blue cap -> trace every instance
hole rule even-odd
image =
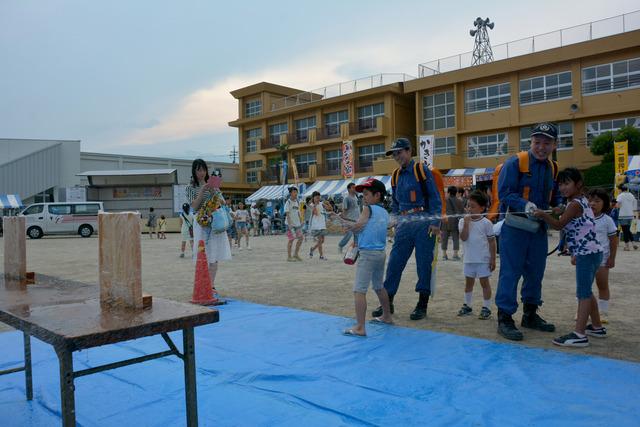
[[[407,150],[411,148],[411,144],[409,140],[406,138],[399,138],[394,141],[394,142],[391,149],[386,152],[386,156],[391,156],[394,152],[403,150],[407,149]]]

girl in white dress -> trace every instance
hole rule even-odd
[[[187,198],[194,212],[193,233],[193,259],[195,264],[197,257],[199,241],[204,241],[206,254],[209,265],[209,271],[212,283],[214,283],[219,261],[226,261],[232,258],[229,242],[225,231],[217,233],[212,230],[211,225],[202,220],[207,204],[217,206],[218,209],[225,205],[225,201],[219,188],[222,179],[218,176],[209,177],[208,168],[205,161],[201,159],[195,159],[192,165],[192,182],[186,189]]]

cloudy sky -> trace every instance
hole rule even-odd
[[[0,0],[0,138],[81,139],[83,151],[194,158],[199,155],[211,160],[228,160],[228,153],[237,143],[237,131],[226,124],[237,117],[237,104],[230,91],[262,80],[306,90],[379,73],[406,73],[417,76],[417,63],[470,51],[474,43],[468,32],[476,16],[489,17],[497,24],[490,34],[493,45],[640,9],[636,0],[532,1],[367,1],[327,0],[320,2],[286,1],[248,1],[236,2],[135,0],[86,1],[82,0]]]

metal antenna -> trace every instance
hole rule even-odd
[[[235,145],[228,156],[232,159],[232,163],[235,164],[239,153],[236,148]]]
[[[472,66],[488,63],[493,61],[493,55],[487,30],[487,27],[492,30],[495,24],[487,17],[485,20],[479,17],[473,22],[475,29],[470,29],[470,35],[475,38],[475,42],[472,61]]]

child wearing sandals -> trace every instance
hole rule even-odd
[[[610,295],[609,288],[609,270],[615,267],[615,261],[618,244],[617,228],[612,218],[608,215],[610,204],[610,199],[608,193],[601,189],[594,189],[589,194],[589,203],[595,217],[595,227],[596,237],[603,250],[603,258],[600,267],[596,273],[596,283],[598,290],[598,306],[602,324],[608,323],[608,308]]]
[[[458,226],[461,240],[463,241],[465,286],[464,304],[458,312],[458,316],[466,316],[472,314],[472,296],[476,278],[478,278],[482,288],[483,296],[483,305],[479,317],[482,321],[491,318],[491,294],[490,277],[496,266],[496,241],[493,224],[483,214],[486,210],[489,203],[487,196],[479,191],[474,191],[469,195],[465,211],[466,215],[459,220]]]
[[[388,294],[383,285],[386,254],[385,250],[389,215],[381,204],[386,192],[385,186],[381,181],[371,178],[356,187],[356,192],[363,192],[363,199],[366,206],[362,211],[358,220],[355,224],[351,223],[347,228],[351,231],[358,234],[357,242],[359,253],[353,290],[354,294],[356,317],[356,324],[342,333],[349,336],[366,337],[365,320],[367,306],[366,293],[370,283],[377,295],[384,314],[371,320],[375,323],[392,324]]]
[[[576,266],[576,295],[579,301],[578,306],[578,313],[574,332],[555,338],[552,343],[560,346],[573,347],[586,347],[590,344],[587,335],[599,338],[606,338],[606,329],[602,325],[599,313],[597,301],[592,292],[592,285],[603,258],[603,250],[596,236],[596,230],[595,217],[587,199],[583,193],[583,179],[581,174],[576,168],[567,168],[559,173],[557,178],[560,192],[568,201],[567,207],[558,219],[553,218],[549,213],[539,209],[534,211],[534,216],[543,220],[556,230],[564,229],[566,233],[566,241],[572,256],[572,264]],[[593,323],[587,325],[589,317]]]

